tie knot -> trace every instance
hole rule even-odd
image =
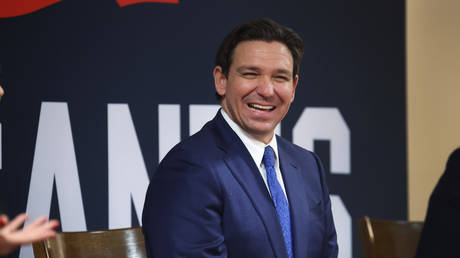
[[[265,147],[263,158],[263,161],[266,168],[269,167],[274,167],[275,162],[275,158],[274,151],[271,147],[272,146],[269,146]]]

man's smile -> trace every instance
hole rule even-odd
[[[248,106],[250,108],[256,111],[271,111],[275,109],[275,106],[267,105],[262,105],[253,103],[249,103]]]

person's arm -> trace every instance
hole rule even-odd
[[[458,189],[460,185],[460,148],[451,154],[447,163],[445,171],[439,180],[430,197],[424,224],[419,241],[415,258],[436,257],[444,257],[442,258],[458,257],[459,255],[457,244],[458,240],[458,233],[460,230],[460,223],[458,219],[460,215],[460,193]]]
[[[54,237],[56,233],[55,233],[54,229],[59,226],[59,222],[55,220],[49,220],[43,216],[38,218],[29,224],[24,227],[23,229],[19,229],[29,217],[25,214],[20,214],[11,221],[10,222],[6,215],[0,215],[0,255],[5,255],[10,253],[16,249],[19,246],[23,244],[28,244],[39,241],[49,238]]]
[[[227,251],[222,230],[222,220],[223,206],[219,184],[210,170],[198,164],[198,160],[191,158],[183,158],[188,154],[178,154],[162,163],[150,184],[145,202],[143,216],[143,231],[146,238],[146,246],[148,257],[165,258],[185,257],[190,258],[227,257]]]

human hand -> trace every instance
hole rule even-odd
[[[38,218],[29,224],[24,227],[23,229],[19,229],[20,226],[24,224],[28,217],[26,214],[20,214],[14,218],[10,223],[6,215],[0,215],[0,255],[5,255],[11,252],[19,246],[23,244],[28,244],[46,239],[48,238],[55,237],[56,232],[53,230],[59,226],[59,222],[56,220],[48,220],[46,217],[42,216]]]

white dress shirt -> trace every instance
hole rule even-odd
[[[266,145],[270,145],[274,151],[275,155],[275,164],[276,176],[287,199],[284,183],[279,164],[279,158],[276,138],[274,135],[268,144],[266,144],[256,139],[247,133],[237,124],[228,116],[224,109],[221,109],[221,113],[223,117],[228,124],[241,140],[249,152],[251,156],[259,170],[260,174],[261,175],[266,186],[268,191],[270,192],[267,181],[267,177],[264,164],[263,163],[263,156]]]

